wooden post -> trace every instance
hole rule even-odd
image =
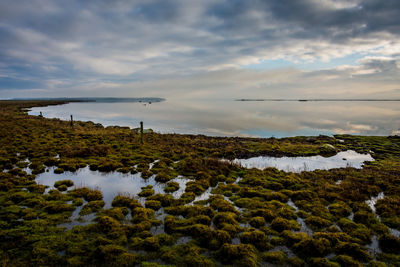
[[[73,129],[73,115],[70,115],[71,119],[70,124]]]
[[[141,121],[140,124],[140,141],[142,145],[143,143],[143,121]]]

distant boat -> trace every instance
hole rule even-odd
[[[307,102],[309,100],[304,99],[300,99],[297,101],[302,102]]]

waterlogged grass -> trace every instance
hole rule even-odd
[[[332,137],[299,137],[279,139],[222,138],[200,136],[146,133],[142,145],[138,133],[122,127],[105,127],[91,122],[75,122],[73,126],[65,121],[28,116],[24,110],[30,107],[59,104],[63,102],[1,101],[0,106],[0,183],[0,257],[4,266],[38,265],[42,266],[135,266],[216,266],[224,264],[236,266],[280,265],[299,266],[382,266],[399,264],[400,239],[398,235],[400,228],[400,137],[370,137],[343,135]],[[321,155],[328,157],[345,150],[353,150],[359,153],[371,153],[375,161],[365,163],[363,169],[343,168],[296,173],[280,171],[274,168],[259,169],[247,169],[218,160],[264,156],[304,156]],[[132,192],[116,193],[112,202],[97,188],[75,183],[67,176],[85,167],[106,175],[111,172],[122,173],[128,177],[153,182]],[[55,177],[49,188],[36,182],[40,173]],[[155,188],[156,182],[162,184],[162,190]]]

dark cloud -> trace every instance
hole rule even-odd
[[[175,22],[179,17],[179,7],[178,3],[174,2],[164,1],[154,1],[154,2],[138,4],[134,8],[131,16],[143,19],[150,23],[164,23]]]
[[[397,14],[400,14],[400,1],[394,0],[383,1],[373,0],[368,0],[362,5],[362,9],[364,17],[363,18],[365,22],[368,29],[372,31],[386,31],[396,35],[400,35],[400,16]]]
[[[10,78],[6,77],[0,77],[0,90],[5,89],[17,89],[15,90],[24,89],[39,88],[44,86],[44,84],[40,82],[36,81],[27,80]]]
[[[225,1],[210,8],[209,13],[217,17],[224,22],[220,28],[234,29],[241,28],[245,28],[251,31],[261,26],[259,21],[262,21],[267,28],[269,24],[278,23],[280,29],[290,28],[294,30],[293,37],[304,38],[323,37],[333,41],[360,36],[380,31],[389,32],[396,35],[400,35],[400,16],[396,15],[400,13],[400,2],[396,0],[383,1],[377,0],[370,0],[352,3],[352,1],[339,1],[291,0],[283,1],[277,0],[265,1],[250,0],[252,1]],[[262,19],[252,16],[255,13],[259,13]]]

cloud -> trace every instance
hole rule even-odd
[[[377,0],[307,0],[301,1],[223,0],[185,1],[181,0],[93,1],[83,1],[73,0],[64,2],[49,0],[12,1],[6,0],[0,2],[0,55],[1,69],[10,79],[33,80],[37,83],[33,88],[41,85],[46,89],[55,89],[54,93],[64,94],[73,89],[77,90],[100,84],[100,91],[104,84],[119,84],[122,89],[131,83],[136,88],[137,80],[162,87],[165,81],[180,80],[181,85],[192,79],[211,90],[220,87],[194,77],[207,77],[213,73],[236,73],[230,69],[239,70],[246,65],[280,59],[290,61],[301,69],[301,62],[325,62],[357,53],[365,57],[387,59],[381,66],[377,62],[350,62],[349,65],[359,65],[347,70],[347,76],[335,69],[328,75],[324,72],[324,79],[333,80],[337,77],[356,77],[382,73],[389,75],[396,73],[400,54],[400,2],[396,0],[381,1]],[[261,83],[241,82],[253,90],[263,87],[274,95],[275,89],[271,86],[266,86],[270,81],[266,80]],[[288,90],[294,86],[291,82],[281,81],[280,90]],[[1,87],[11,89],[18,87],[3,82]],[[188,84],[188,88],[201,91],[205,88]],[[261,76],[240,70],[240,75]],[[294,70],[289,70],[286,77],[292,77]],[[228,80],[223,81],[215,80],[215,82],[231,84]],[[307,75],[301,74],[304,79],[308,79]],[[149,88],[152,92],[159,89]],[[195,95],[201,93],[186,92]],[[130,93],[136,92],[134,87]]]
[[[51,92],[54,96],[62,95],[62,92],[68,92],[68,96],[99,96],[164,97],[171,100],[205,99],[203,100],[218,99],[259,98],[271,99],[275,98],[292,99],[308,98],[306,99],[333,98],[339,99],[348,98],[383,99],[400,99],[400,70],[394,60],[371,58],[367,58],[360,60],[360,65],[350,65],[324,70],[306,71],[294,68],[289,68],[265,71],[244,69],[229,69],[206,72],[184,76],[167,77],[154,80],[121,81],[118,79],[114,81],[94,79],[77,84],[74,80],[65,80],[60,84],[56,84],[54,80]],[[40,96],[49,96],[48,90]]]

